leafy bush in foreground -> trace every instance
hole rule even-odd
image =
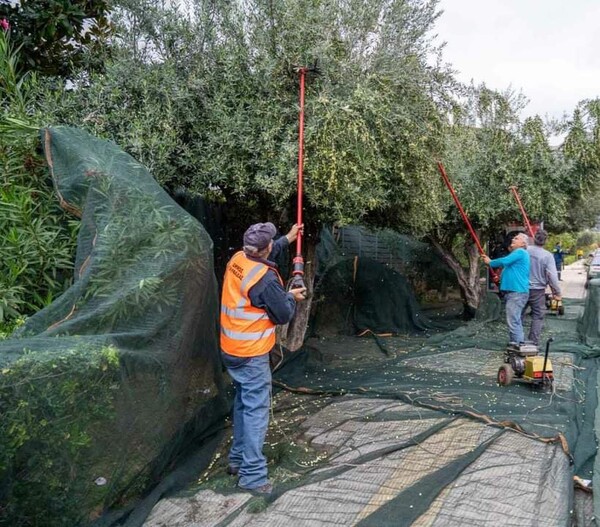
[[[111,486],[97,486],[93,481],[102,474],[95,474],[101,454],[98,447],[103,427],[115,419],[114,401],[119,385],[119,359],[116,349],[111,347],[82,348],[68,351],[28,353],[0,370],[0,500],[0,524],[15,526],[58,525],[71,526],[76,524],[84,513],[103,501]]]
[[[13,320],[22,315],[32,314],[48,304],[65,290],[71,280],[78,222],[70,221],[67,213],[60,208],[45,163],[37,151],[39,147],[38,128],[37,123],[43,119],[37,109],[36,101],[42,90],[35,75],[21,72],[19,68],[19,54],[13,50],[7,33],[0,31],[0,233],[0,255],[0,323]]]

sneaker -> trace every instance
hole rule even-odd
[[[238,484],[238,488],[249,492],[255,495],[259,495],[268,496],[272,494],[273,490],[273,485],[269,482],[261,486],[253,488],[247,488],[242,486]]]
[[[230,475],[234,476],[238,475],[239,471],[239,466],[229,465],[228,464],[226,471],[227,474]]]

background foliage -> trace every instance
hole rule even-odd
[[[521,215],[507,188],[517,184],[528,214],[556,232],[589,228],[600,211],[596,192],[599,170],[598,101],[582,101],[572,117],[556,127],[537,117],[521,120],[525,99],[515,92],[498,92],[483,86],[462,86],[456,82],[432,38],[439,13],[436,0],[379,1],[257,0],[241,3],[190,0],[180,5],[156,0],[122,0],[112,5],[110,32],[105,17],[107,3],[85,14],[107,30],[95,36],[98,45],[107,46],[111,53],[102,54],[103,70],[90,68],[90,47],[79,48],[82,60],[68,90],[63,78],[50,89],[46,83],[37,90],[37,108],[46,121],[82,126],[97,135],[113,139],[147,167],[167,190],[182,188],[224,207],[229,239],[237,240],[247,224],[259,218],[273,221],[284,230],[293,222],[297,155],[298,65],[318,64],[320,74],[307,77],[306,102],[305,210],[310,244],[322,223],[362,223],[431,239],[447,261],[452,262],[467,304],[477,308],[479,266],[456,210],[440,180],[435,162],[442,159],[467,211],[484,240]],[[560,130],[568,137],[561,149],[550,147],[548,137]],[[80,20],[85,7],[78,4],[72,16]],[[22,54],[32,61],[26,46]]]
[[[0,17],[9,21],[11,38],[17,47],[21,48],[24,65],[28,70],[50,75],[68,76],[83,66],[98,68],[102,65],[102,54],[103,44],[111,32],[111,26],[108,18],[110,2],[105,0],[38,0],[34,2],[22,0],[9,2],[0,2]]]
[[[36,126],[43,118],[36,106],[36,98],[43,89],[38,81],[37,76],[24,70],[6,32],[0,32],[0,101],[2,123],[0,129],[0,230],[3,234],[0,239],[0,323],[27,314],[33,313],[49,303],[67,287],[71,280],[73,261],[78,223],[72,222],[59,207],[45,163],[39,153],[39,140]]]

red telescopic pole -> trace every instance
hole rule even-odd
[[[307,69],[303,67],[298,69],[300,77],[300,91],[299,130],[298,165],[297,192],[297,224],[302,226],[303,220],[303,162],[304,140],[304,109],[305,87],[305,80]],[[304,272],[304,260],[302,254],[302,233],[298,232],[296,243],[296,253],[293,259],[292,282],[292,287],[304,287],[304,282],[303,278]]]
[[[464,210],[452,185],[441,162],[438,162],[437,165],[442,178],[451,194],[454,201],[465,224],[471,235],[473,240],[477,247],[479,252],[482,256],[486,254],[475,231],[472,226]],[[497,282],[499,278],[498,274],[495,270],[490,268],[490,273],[494,281]]]
[[[300,102],[299,125],[299,151],[298,158],[297,207],[297,224],[302,225],[303,190],[303,161],[304,139],[304,110],[305,88],[305,83],[306,69],[301,67],[300,72]],[[301,257],[302,249],[302,235],[299,231],[296,243],[296,255]]]
[[[529,234],[533,238],[534,236],[534,232],[521,200],[517,190],[517,186],[511,186],[509,187],[513,194],[516,200],[521,212]]]

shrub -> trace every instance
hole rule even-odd
[[[600,233],[591,231],[583,231],[578,235],[576,244],[578,248],[588,248],[591,246],[600,242]]]
[[[39,88],[35,75],[20,74],[18,67],[18,56],[11,47],[8,36],[0,30],[0,233],[0,255],[0,323],[13,320],[22,315],[30,314],[47,305],[67,287],[71,280],[78,222],[70,221],[67,215],[59,206],[44,161],[37,152],[39,145],[36,121],[42,118],[36,113],[35,97]]]
[[[77,524],[85,513],[103,501],[110,486],[96,486],[93,481],[101,475],[96,473],[102,465],[98,443],[103,427],[115,419],[114,401],[119,385],[119,359],[116,349],[111,347],[92,347],[88,345],[67,351],[29,352],[0,369],[0,505],[0,524],[15,526],[71,526]]]

